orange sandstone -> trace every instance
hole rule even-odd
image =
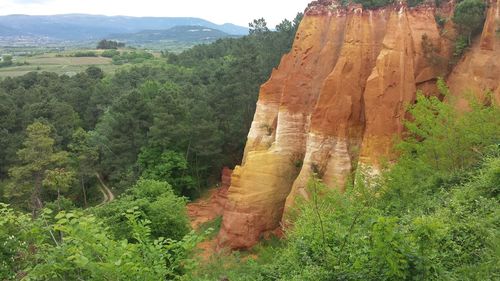
[[[415,100],[417,89],[432,90],[432,85],[443,72],[442,65],[432,62],[424,45],[432,46],[432,55],[448,60],[451,53],[450,32],[441,32],[435,20],[436,12],[449,17],[452,10],[449,3],[440,8],[425,5],[414,8],[396,5],[374,10],[365,10],[359,5],[341,6],[334,0],[319,0],[310,4],[301,23],[290,53],[283,57],[279,67],[274,70],[268,82],[261,87],[256,111],[245,149],[242,165],[235,168],[224,209],[222,226],[218,238],[219,245],[237,249],[252,247],[265,234],[278,228],[285,212],[298,196],[308,196],[305,186],[314,172],[329,186],[342,189],[347,179],[359,165],[368,166],[376,173],[384,159],[391,162],[395,157],[392,148],[395,137],[400,136],[404,129],[403,122],[406,116],[406,106]],[[488,89],[498,94],[499,39],[495,36],[498,20],[498,4],[494,3],[489,10],[485,31],[481,40],[455,70],[449,79],[452,89],[463,89],[466,84],[479,90]],[[465,84],[468,79],[459,75],[475,77],[475,83]]]

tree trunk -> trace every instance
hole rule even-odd
[[[84,207],[87,208],[87,197],[86,190],[83,177],[81,177],[81,184],[83,193],[84,201]]]
[[[33,219],[34,217],[35,219],[38,215],[39,210],[43,209],[43,205],[41,199],[41,192],[42,178],[41,174],[37,173],[36,175],[35,173],[35,178],[34,189],[31,196],[32,212]]]

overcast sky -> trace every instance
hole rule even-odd
[[[302,12],[311,0],[0,0],[0,15],[17,14],[42,15],[48,15],[70,13],[81,13],[107,15],[145,16],[168,17],[182,17],[186,16],[203,18],[219,24],[228,22],[246,26],[252,19],[264,17],[272,28],[284,18],[293,19],[297,12]]]

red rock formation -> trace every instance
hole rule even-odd
[[[370,166],[376,173],[383,159],[391,160],[395,157],[391,150],[394,138],[402,133],[406,106],[414,101],[417,89],[430,89],[438,75],[442,75],[442,67],[431,62],[423,46],[427,44],[433,46],[433,54],[445,58],[450,55],[450,40],[443,35],[435,21],[436,11],[445,16],[450,16],[450,6],[442,10],[432,6],[421,6],[410,9],[403,5],[392,6],[371,11],[365,10],[358,4],[343,8],[334,0],[319,0],[310,4],[296,36],[291,52],[284,56],[279,67],[274,70],[268,82],[261,87],[257,108],[248,138],[242,165],[235,168],[223,216],[223,222],[218,238],[220,245],[232,248],[247,248],[255,244],[263,234],[279,227],[286,207],[291,205],[298,194],[308,197],[305,188],[312,174],[317,173],[328,186],[342,188],[346,180],[358,165]],[[490,41],[499,43],[487,35],[480,45],[490,46]]]
[[[218,188],[211,189],[206,197],[200,199],[187,205],[188,213],[191,222],[191,226],[196,229],[201,225],[205,223],[213,220],[222,215],[226,205],[227,201],[227,197],[228,189],[231,184],[231,180],[232,170],[227,167],[223,167],[221,174],[221,186]]]
[[[473,94],[480,98],[485,98],[484,93],[491,92],[496,103],[500,105],[500,40],[497,32],[500,30],[500,1],[495,0],[490,2],[486,20],[480,40],[474,43],[470,51],[466,53],[462,59],[455,68],[448,79],[448,83],[450,90],[454,95],[454,100],[451,102],[456,102],[459,109],[468,109],[468,95]]]

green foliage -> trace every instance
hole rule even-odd
[[[115,56],[119,56],[120,54],[120,52],[116,50],[112,49],[114,50],[107,50],[101,53],[101,57],[113,58]]]
[[[195,188],[195,182],[189,174],[188,168],[188,164],[184,156],[177,152],[173,151],[166,151],[162,153],[160,151],[146,148],[142,150],[139,156],[138,162],[142,177],[146,179],[150,179],[169,182],[173,187],[177,194],[185,194]]]
[[[138,173],[134,166],[141,148],[147,143],[147,134],[152,121],[151,109],[151,105],[146,97],[141,93],[137,91],[132,91],[122,96],[115,101],[108,112],[102,117],[101,122],[97,125],[94,143],[98,144],[102,156],[101,167],[101,171],[108,176],[110,180],[120,183],[118,187],[122,188],[130,186],[135,181]]]
[[[213,184],[220,179],[220,169],[224,166],[233,166],[240,162],[247,134],[252,121],[260,85],[267,80],[273,68],[277,66],[283,54],[289,51],[301,18],[300,13],[294,21],[284,21],[277,26],[276,30],[239,38],[222,39],[212,44],[197,46],[180,54],[167,53],[166,58],[154,58],[152,54],[141,51],[130,51],[114,55],[116,50],[107,50],[102,53],[112,53],[116,63],[132,62],[136,64],[123,66],[111,75],[106,75],[96,66],[70,77],[46,72],[39,73],[33,72],[20,77],[2,79],[0,85],[0,193],[5,194],[5,187],[11,179],[7,171],[18,164],[16,152],[22,148],[26,127],[36,121],[41,121],[50,126],[55,150],[71,152],[71,166],[75,171],[77,180],[65,195],[75,201],[76,206],[88,206],[99,201],[101,195],[96,186],[95,172],[99,173],[104,181],[118,195],[134,184],[147,168],[147,174],[159,179],[163,177],[181,194],[193,197],[201,193],[203,188]],[[145,167],[139,166],[138,155],[143,151],[150,151]],[[56,198],[53,191],[43,195],[43,201],[52,201]],[[171,173],[160,170],[163,166],[173,164]],[[74,134],[81,129],[87,133],[79,132],[80,136],[75,139]],[[9,202],[17,206],[19,202],[9,198]]]
[[[252,35],[261,35],[270,32],[269,28],[267,27],[267,23],[264,18],[259,18],[261,19],[256,19],[252,21],[254,22],[249,23],[249,34]]]
[[[104,72],[100,68],[93,66],[86,68],[85,73],[92,79],[99,80],[103,78],[104,76]]]
[[[93,51],[78,51],[72,54],[70,55],[73,57],[97,57],[97,53]]]
[[[425,0],[407,0],[407,3],[409,7],[414,7],[419,5],[425,2],[423,1]]]
[[[18,213],[14,211],[7,205],[0,203],[0,270],[0,279],[5,280],[72,280],[179,280],[188,271],[197,265],[191,254],[206,233],[198,236],[191,232],[178,240],[160,237],[156,239],[152,238],[151,223],[148,219],[141,218],[142,214],[137,208],[130,208],[124,215],[124,219],[131,229],[131,241],[114,239],[103,221],[92,215],[77,210],[69,212],[61,212],[52,217],[52,212],[46,208],[37,220],[31,220],[28,215]]]
[[[0,280],[16,280],[23,276],[23,271],[32,261],[33,249],[33,245],[44,242],[44,240],[40,239],[42,228],[39,222],[32,222],[30,218],[27,214],[18,213],[13,210],[6,204],[0,203]]]
[[[140,219],[138,213],[132,209],[126,215],[127,222],[132,228],[134,239],[133,243],[122,240],[113,240],[109,235],[103,223],[91,215],[85,215],[81,212],[59,213],[56,217],[57,221],[52,228],[61,233],[64,238],[56,246],[48,245],[40,249],[37,254],[38,263],[28,272],[28,280],[76,280],[80,279],[107,280],[156,280],[175,279],[181,275],[185,265],[193,264],[188,258],[189,252],[193,249],[198,238],[192,234],[187,236],[181,241],[177,241],[161,238],[153,240],[150,235],[149,221]]]
[[[13,57],[10,55],[4,55],[1,57],[0,64],[0,68],[2,67],[6,67],[14,65],[13,64]]]
[[[99,41],[97,45],[97,49],[116,49],[125,47],[125,43],[115,41],[111,40],[107,40],[103,39],[104,40]]]
[[[82,189],[83,202],[83,206],[87,207],[87,186],[89,182],[89,178],[93,177],[96,172],[96,167],[98,163],[99,153],[98,149],[96,145],[92,143],[92,135],[84,130],[80,128],[75,131],[73,135],[73,139],[68,148],[69,148],[75,169],[77,174],[76,176],[80,185]]]
[[[154,57],[151,53],[143,51],[133,51],[131,52],[125,52],[119,53],[115,55],[112,57],[113,63],[113,64],[120,65],[124,64],[129,63],[137,64],[145,62],[145,61],[153,58]]]
[[[462,35],[468,39],[468,45],[472,44],[471,43],[471,38],[473,35],[481,30],[486,16],[486,3],[482,0],[465,0],[457,4],[455,8],[452,20],[458,27]]]
[[[51,131],[50,127],[40,122],[35,122],[26,129],[27,137],[23,144],[24,147],[17,152],[20,161],[19,165],[12,167],[9,171],[13,181],[10,186],[9,195],[13,197],[30,194],[31,205],[30,206],[33,211],[33,215],[36,216],[38,211],[43,207],[42,198],[42,184],[51,188],[62,189],[68,188],[73,178],[73,173],[70,171],[66,171],[62,168],[69,162],[69,156],[67,152],[62,151],[56,152],[54,148],[55,140],[50,137]]]
[[[394,0],[354,0],[353,2],[355,3],[362,4],[363,7],[369,9],[375,9],[393,4],[394,2]],[[415,1],[418,2],[418,0]]]
[[[468,39],[466,36],[458,36],[454,44],[453,56],[455,64],[459,59],[460,59],[465,52],[469,46]]]
[[[137,212],[141,217],[149,220],[151,227],[151,234],[153,238],[157,238],[162,237],[174,239],[181,239],[189,230],[189,222],[185,208],[186,200],[176,196],[173,192],[171,187],[168,183],[152,180],[140,180],[128,193],[120,197],[120,199],[105,205],[98,207],[93,210],[98,217],[105,221],[116,238],[132,240],[133,236],[132,229],[125,219],[127,209],[136,208]]]
[[[286,234],[282,247],[263,249],[263,259],[242,259],[234,255],[226,259],[222,265],[217,259],[203,271],[194,271],[192,280],[213,280],[227,276],[232,280],[460,280],[496,280],[498,275],[498,239],[500,232],[498,227],[499,215],[498,188],[500,180],[500,160],[499,109],[496,105],[486,106],[471,101],[471,110],[458,114],[450,104],[419,95],[417,103],[410,108],[413,119],[407,122],[408,136],[400,145],[401,159],[379,177],[373,177],[369,172],[361,170],[356,173],[354,183],[342,194],[325,186],[318,179],[313,179],[308,186],[310,200],[300,199],[296,202],[296,215],[292,216],[293,226]],[[450,99],[446,86],[441,80],[438,85],[444,95]],[[272,252],[271,257],[267,256],[268,251]]]

